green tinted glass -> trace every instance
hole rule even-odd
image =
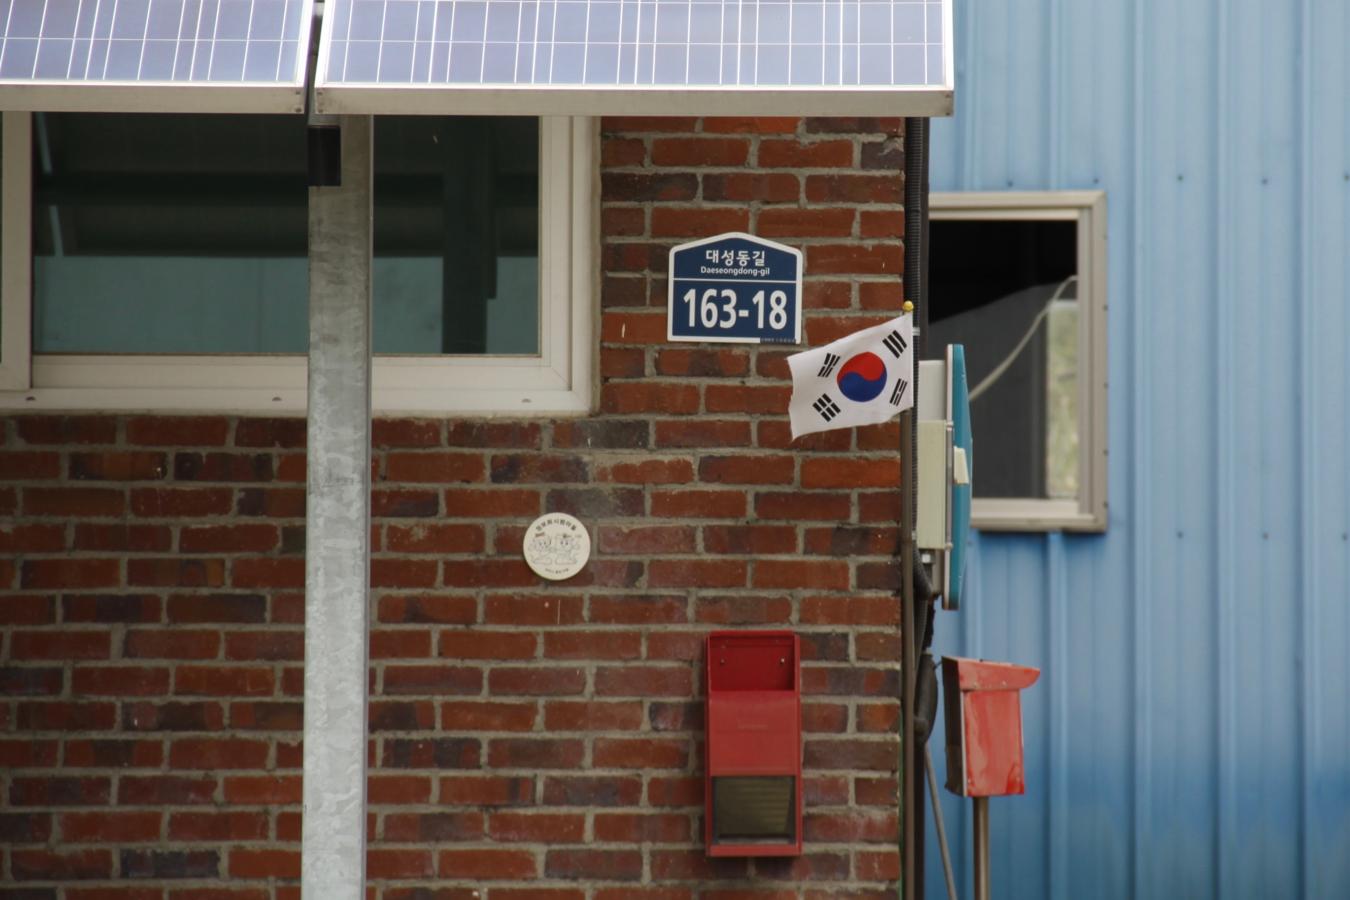
[[[457,118],[412,116],[375,118],[375,347],[381,353],[532,354],[539,353],[539,237],[539,138],[537,118]]]
[[[45,114],[34,116],[34,353],[212,354],[305,352],[307,341],[307,194],[305,124],[301,117]],[[534,119],[376,119],[374,341],[378,353],[538,353],[538,125]]]

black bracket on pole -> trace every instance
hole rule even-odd
[[[309,187],[320,187],[341,186],[341,128],[336,125],[311,125],[306,129],[307,141],[308,183]]]

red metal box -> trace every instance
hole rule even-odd
[[[981,797],[1024,793],[1023,739],[1019,691],[1032,685],[1040,675],[1038,669],[997,662],[951,657],[943,657],[943,684],[947,746],[947,789],[961,796]]]
[[[706,803],[705,838],[708,856],[799,856],[802,849],[801,766],[800,643],[792,632],[744,631],[711,633],[707,639],[706,759],[705,780]]]

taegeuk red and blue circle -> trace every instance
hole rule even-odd
[[[861,403],[869,402],[881,394],[888,380],[888,372],[882,359],[874,353],[864,351],[853,356],[843,364],[837,376],[837,384],[841,392],[847,399]]]

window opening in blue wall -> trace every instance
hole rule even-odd
[[[1079,346],[1077,268],[1078,238],[1076,221],[1008,220],[934,220],[930,225],[930,291],[933,298],[927,351],[935,359],[949,343],[964,343],[971,391],[971,416],[978,449],[973,484],[976,497],[1066,499],[1078,497],[1080,487],[1078,358]]]

